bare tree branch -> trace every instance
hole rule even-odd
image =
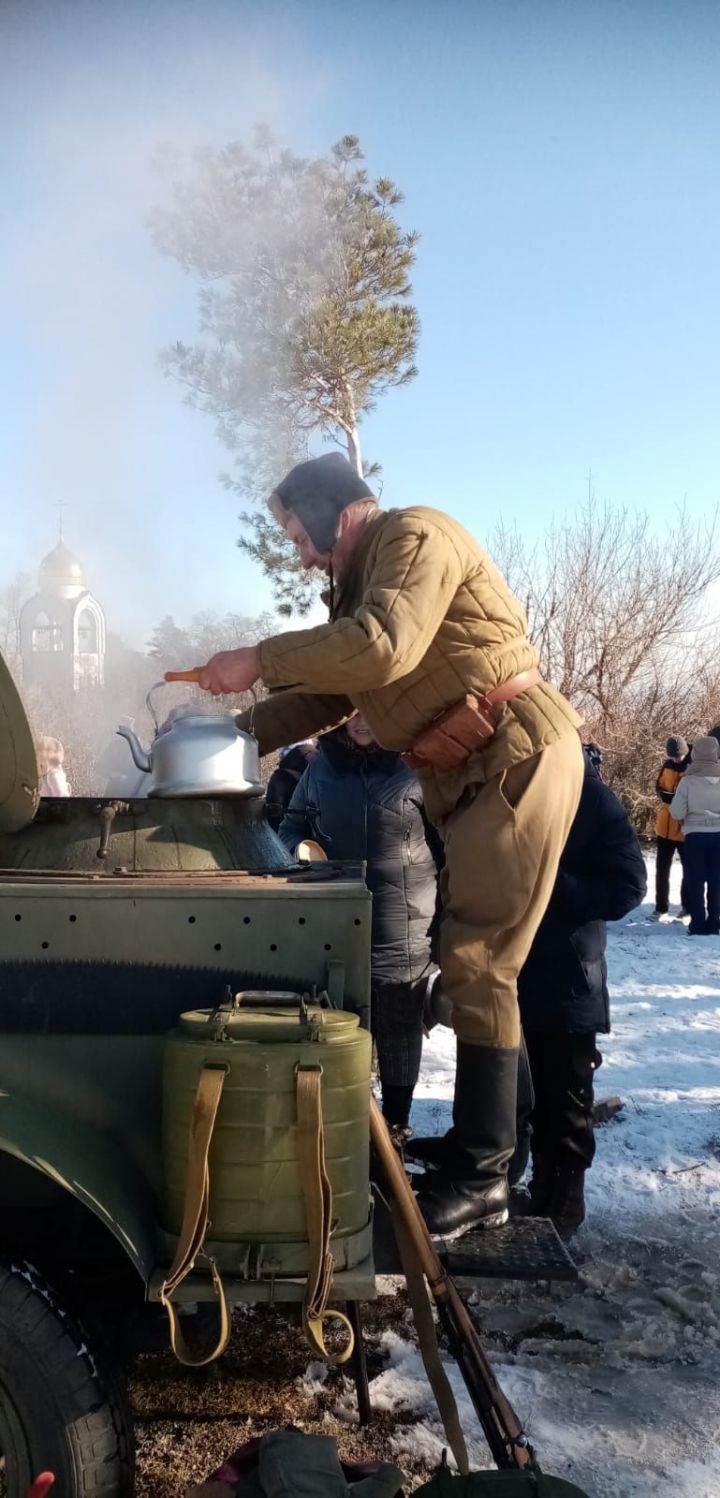
[[[576,513],[551,526],[540,545],[527,546],[517,531],[498,525],[488,547],[525,607],[543,673],[574,703],[585,719],[587,732],[606,749],[610,772],[636,814],[647,821],[653,809],[656,765],[668,734],[679,732],[687,737],[707,729],[720,715],[720,656],[717,632],[701,612],[708,587],[720,577],[720,552],[717,515],[704,524],[693,524],[683,508],[660,538],[652,531],[647,514],[599,504],[592,495]]]

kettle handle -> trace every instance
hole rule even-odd
[[[153,684],[146,696],[146,706],[153,720],[156,737],[159,731],[159,726],[157,714],[152,699],[153,693],[159,688],[164,687],[166,681],[162,680]]]
[[[159,727],[157,716],[151,699],[154,692],[165,685],[175,682],[198,683],[201,668],[192,668],[187,670],[177,671],[169,671],[165,673],[163,679],[153,684],[146,696],[146,705],[153,719],[156,735]],[[250,710],[249,731],[252,735],[254,731],[253,723],[255,710],[258,702],[257,692],[254,687],[250,687],[249,691],[252,698],[252,706]]]
[[[163,683],[181,682],[198,683],[202,669],[198,667],[184,670],[170,671],[164,672]],[[249,690],[255,702],[257,701],[257,695],[254,688],[250,686]]]

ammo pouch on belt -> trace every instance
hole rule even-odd
[[[369,1202],[369,1112],[371,1040],[352,1013],[306,1006],[296,995],[284,996],[291,1007],[229,1008],[185,1014],[165,1042],[163,1074],[163,1224],[175,1255],[159,1296],[169,1316],[171,1345],[179,1360],[192,1366],[210,1362],[224,1351],[231,1331],[221,1272],[223,1264],[236,1276],[245,1254],[258,1264],[271,1258],[273,1278],[304,1279],[303,1330],[315,1354],[344,1363],[353,1351],[352,1329],[343,1313],[327,1309],[337,1259],[351,1267],[368,1255],[372,1229]],[[221,1316],[218,1342],[209,1354],[197,1358],[185,1345],[172,1298],[182,1282],[193,1268],[210,1273]],[[330,1354],[323,1339],[323,1322],[338,1319],[345,1327],[346,1345],[340,1353]]]
[[[430,767],[447,770],[459,767],[473,754],[483,749],[495,733],[497,724],[492,717],[492,709],[499,704],[507,703],[542,682],[541,673],[535,666],[519,673],[503,682],[483,696],[467,693],[463,699],[444,712],[425,730],[402,758],[410,768],[419,769]]]
[[[463,700],[446,711],[427,728],[412,746],[412,750],[401,757],[410,768],[418,769],[430,766],[441,769],[452,769],[460,766],[474,753],[484,748],[496,730],[490,715],[492,704],[488,698],[479,698],[473,694],[466,694]]]

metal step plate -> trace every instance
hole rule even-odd
[[[436,1245],[441,1261],[452,1276],[458,1279],[494,1279],[572,1281],[578,1279],[578,1269],[549,1219],[516,1217],[500,1228],[471,1231],[457,1241]],[[399,1257],[388,1212],[383,1202],[377,1199],[375,1212],[374,1253],[376,1274],[402,1274]]]

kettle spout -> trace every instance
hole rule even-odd
[[[116,733],[126,739],[129,744],[134,762],[138,769],[146,773],[151,773],[151,757],[142,747],[133,729],[121,724]]]

